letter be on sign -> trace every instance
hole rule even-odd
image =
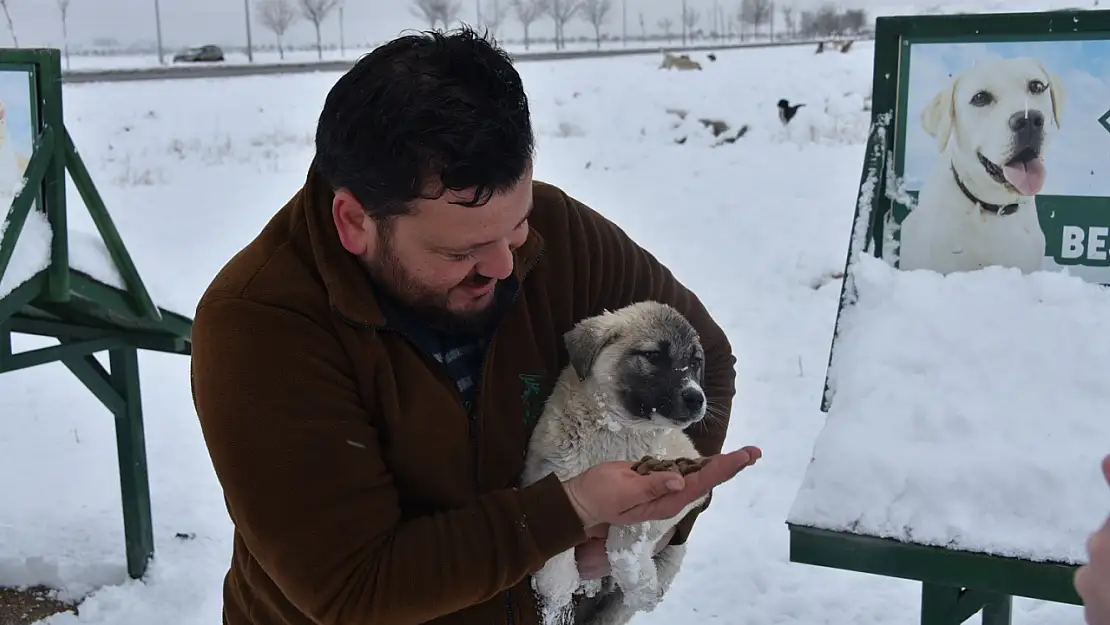
[[[1069,259],[1076,259],[1085,256],[1088,260],[1097,261],[1106,260],[1108,255],[1107,242],[1107,237],[1110,233],[1110,228],[1099,226],[1091,226],[1085,230],[1081,227],[1075,226],[1066,226],[1062,227],[1061,257]]]

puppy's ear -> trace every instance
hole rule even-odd
[[[1049,88],[1053,109],[1053,116],[1057,126],[1059,128],[1061,124],[1062,110],[1066,104],[1067,96],[1066,88],[1063,80],[1057,75],[1047,70],[1042,66],[1042,69],[1048,78]]]
[[[597,358],[601,351],[618,337],[618,333],[612,328],[612,324],[603,316],[589,318],[581,321],[573,328],[565,333],[563,338],[568,354],[570,363],[573,367],[580,381],[584,380],[588,377]]]
[[[937,139],[939,151],[944,152],[950,138],[955,120],[955,96],[957,80],[953,80],[948,87],[937,94],[922,111],[921,116],[922,127],[929,135]]]

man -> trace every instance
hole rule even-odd
[[[1080,568],[1075,575],[1075,586],[1084,603],[1086,622],[1090,625],[1110,625],[1110,518],[1100,529],[1092,535],[1088,543],[1088,564]],[[1102,469],[1108,484],[1110,484],[1110,455],[1102,462]]]
[[[225,625],[411,624],[530,625],[539,622],[529,575],[555,554],[574,547],[584,576],[606,575],[603,539],[606,526],[668,517],[759,458],[755,447],[720,455],[734,391],[734,360],[729,343],[697,298],[613,224],[558,189],[532,180],[533,135],[524,88],[508,57],[471,31],[401,37],[364,56],[329,92],[319,119],[315,158],[303,187],[251,243],[223,268],[198,304],[193,331],[193,394],[202,429],[235,528],[231,568],[224,581]],[[676,474],[636,475],[626,462],[603,463],[564,483],[553,476],[527,488],[518,488],[527,439],[566,359],[561,336],[582,318],[645,299],[663,300],[683,311],[701,333],[706,352],[705,387],[714,416],[689,430],[702,455],[720,454],[701,472],[683,479]],[[666,540],[675,545],[687,539],[696,511]]]

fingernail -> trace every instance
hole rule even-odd
[[[684,485],[683,481],[679,479],[671,479],[666,482],[667,488],[672,491],[680,491],[683,489]]]

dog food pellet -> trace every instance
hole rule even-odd
[[[650,456],[644,456],[630,468],[642,475],[654,472],[677,472],[684,476],[698,471],[709,461],[704,458],[693,458],[661,459]]]

